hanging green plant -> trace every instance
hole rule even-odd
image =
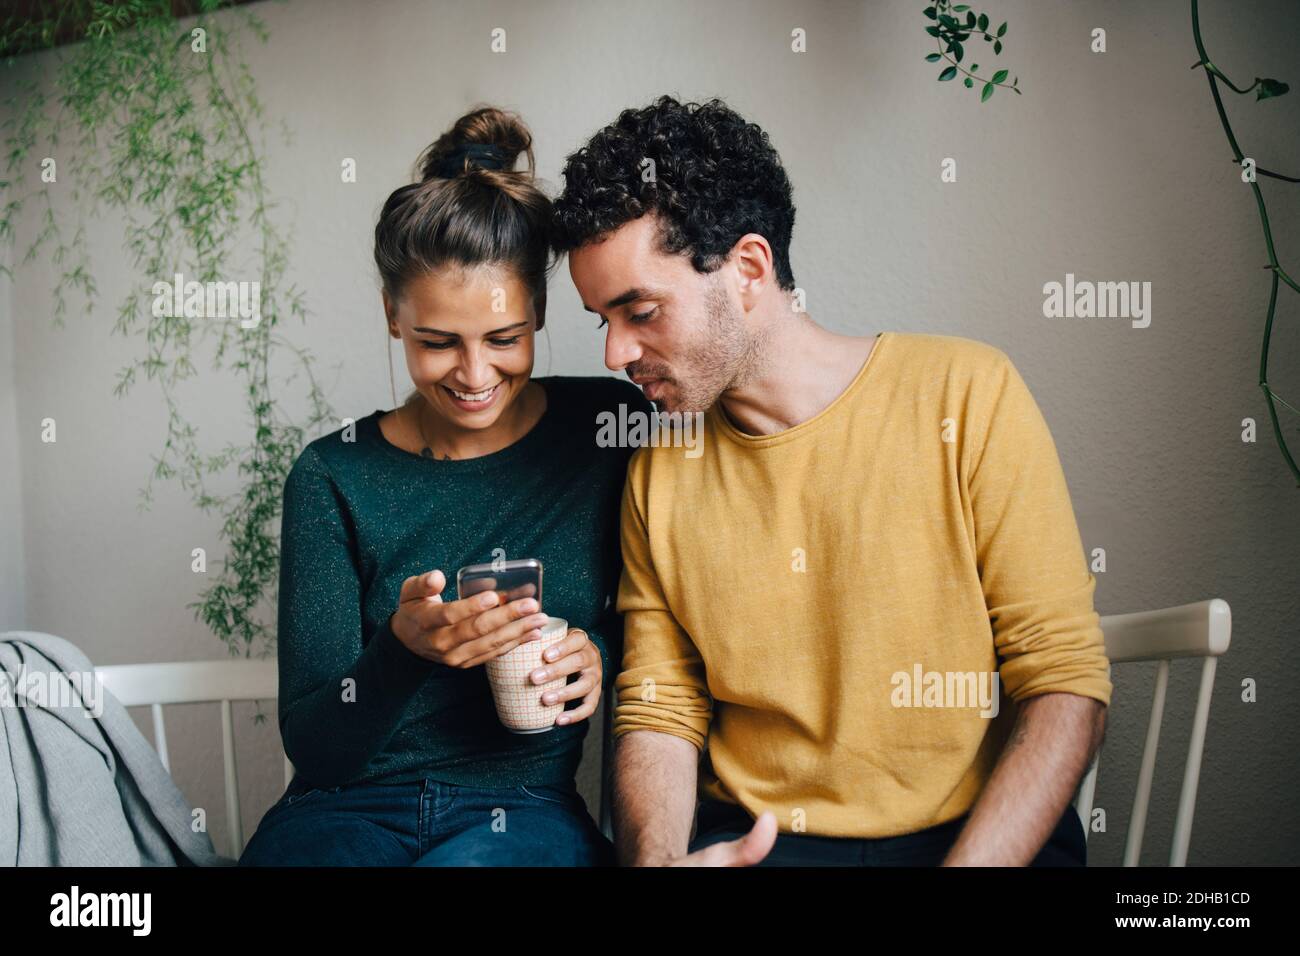
[[[170,0],[65,0],[4,21],[0,42],[11,88],[6,136],[7,177],[0,181],[0,240],[14,243],[17,218],[27,203],[42,203],[39,231],[22,258],[24,264],[43,254],[56,265],[52,320],[63,326],[70,292],[84,296],[86,314],[92,314],[98,296],[85,240],[85,218],[107,207],[126,219],[124,242],[139,282],[120,304],[112,331],[140,343],[140,355],[119,371],[115,394],[125,395],[142,377],[159,388],[169,420],[163,446],[139,498],[141,509],[151,505],[154,480],[177,480],[203,512],[220,514],[224,554],[214,575],[195,560],[194,569],[213,576],[190,607],[235,656],[273,651],[275,630],[261,619],[278,586],[278,529],[284,480],[310,431],[334,418],[312,372],[313,357],[276,330],[288,318],[306,319],[301,291],[285,284],[287,241],[271,220],[262,153],[253,139],[263,112],[238,46],[247,32],[265,42],[269,34],[258,17],[230,0],[196,0],[181,12],[197,16],[191,27],[181,28]],[[177,399],[177,384],[197,376],[201,353],[215,371],[232,371],[241,382],[248,439],[207,453]],[[14,80],[17,57],[70,42],[49,60],[54,75]],[[306,419],[296,424],[283,413],[287,385],[306,393]],[[52,190],[68,188],[79,222],[74,228],[55,215]],[[210,492],[212,478],[234,473],[242,486],[231,494]],[[270,375],[276,350],[288,350],[290,372],[281,383]],[[223,306],[228,291],[247,309],[233,316]]]
[[[1270,271],[1270,298],[1264,323],[1258,386],[1263,390],[1275,437],[1284,460],[1300,488],[1300,470],[1288,447],[1278,417],[1277,402],[1298,415],[1300,410],[1277,395],[1268,383],[1268,367],[1275,310],[1280,281],[1300,293],[1300,285],[1279,265],[1264,198],[1257,181],[1257,176],[1266,176],[1283,182],[1298,183],[1300,179],[1274,172],[1259,166],[1241,150],[1227,117],[1218,86],[1220,80],[1236,94],[1246,95],[1255,90],[1257,102],[1286,94],[1290,90],[1287,83],[1271,78],[1256,77],[1250,87],[1240,88],[1212,63],[1206,50],[1200,30],[1198,0],[1191,0],[1191,20],[1193,37],[1199,58],[1190,69],[1204,68],[1214,104],[1233,154],[1235,165],[1242,168],[1242,178],[1252,189],[1260,216],[1265,246],[1269,261],[1265,268]]]
[[[933,4],[924,8],[923,14],[934,22],[925,27],[926,32],[937,40],[938,52],[926,55],[927,62],[935,63],[942,60],[950,64],[942,70],[937,79],[942,82],[952,80],[960,74],[964,75],[963,83],[966,88],[973,88],[977,81],[981,84],[981,102],[987,101],[1000,86],[1019,94],[1018,77],[1013,77],[1010,84],[1005,83],[1010,71],[1003,69],[996,70],[989,79],[977,76],[979,64],[973,64],[969,70],[961,66],[965,51],[964,43],[977,34],[992,45],[993,54],[998,57],[1002,51],[1002,40],[1009,27],[1005,21],[990,34],[990,17],[984,13],[975,13],[968,4],[950,5],[949,0],[936,0]]]

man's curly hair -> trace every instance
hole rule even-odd
[[[552,245],[557,255],[601,239],[624,224],[653,211],[659,216],[661,249],[668,254],[687,252],[696,271],[706,274],[720,267],[738,239],[750,231],[765,236],[772,249],[778,285],[785,291],[795,288],[788,253],[795,215],[791,187],[778,154],[759,125],[749,123],[719,99],[685,104],[666,94],[647,107],[626,110],[567,159],[563,174],[566,186],[553,208]],[[643,182],[644,160],[653,160],[654,177]]]

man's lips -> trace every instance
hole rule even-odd
[[[640,376],[636,376],[631,379],[633,383],[641,387],[647,399],[655,402],[664,385],[664,379]]]

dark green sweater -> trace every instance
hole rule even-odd
[[[538,558],[544,565],[543,610],[587,631],[602,653],[607,693],[621,659],[622,624],[614,608],[621,566],[618,526],[620,500],[630,448],[602,448],[596,443],[598,413],[653,409],[636,386],[611,378],[536,378],[547,391],[547,410],[532,431],[505,449],[475,459],[429,460],[391,444],[378,428],[379,410],[309,444],[295,462],[285,484],[278,620],[279,721],[285,752],[305,781],[322,788],[360,781],[406,782],[427,776],[445,783],[488,788],[573,781],[589,722],[585,720],[541,734],[515,735],[504,729],[496,716],[484,666],[458,670],[419,657],[399,642],[389,626],[405,578],[439,568],[449,580],[442,599],[454,601],[456,572],[464,565],[490,562],[499,547],[507,559]]]

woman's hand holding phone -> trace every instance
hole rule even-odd
[[[530,597],[499,606],[501,596],[495,591],[489,591],[451,602],[442,602],[441,594],[447,583],[442,571],[434,571],[407,578],[401,588],[398,608],[390,620],[394,634],[412,652],[428,660],[461,669],[477,666],[509,651],[525,641],[540,639],[547,615],[538,611],[537,601]]]
[[[581,675],[578,680],[568,683],[557,691],[549,692],[543,695],[543,702],[547,704],[583,698],[582,705],[572,710],[566,710],[557,717],[556,723],[562,725],[586,719],[593,714],[601,695],[603,669],[600,652],[582,629],[570,628],[565,638],[546,649],[543,655],[543,666],[533,671],[531,677],[534,684],[540,685],[560,677],[576,673]]]

